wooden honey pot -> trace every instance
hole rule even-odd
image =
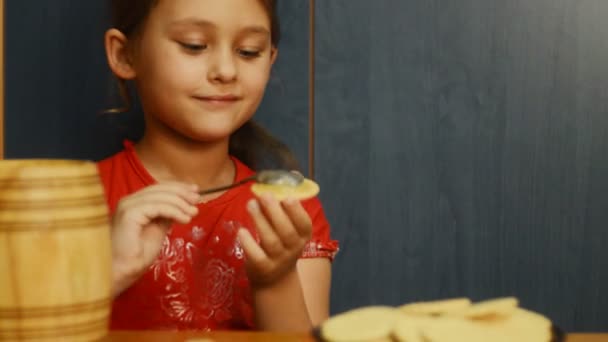
[[[111,250],[108,211],[101,183],[95,163],[86,161],[54,160],[0,160],[0,341],[91,341],[101,339],[107,335],[111,302]]]

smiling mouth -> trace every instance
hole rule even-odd
[[[235,95],[215,95],[213,96],[195,96],[196,99],[207,102],[214,103],[227,103],[234,102],[238,101],[241,98]]]

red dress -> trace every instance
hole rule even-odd
[[[253,197],[248,185],[229,190],[217,198],[199,205],[199,214],[187,225],[175,224],[166,239],[158,258],[143,276],[114,300],[111,318],[111,328],[138,330],[164,329],[229,330],[254,328],[252,301],[249,282],[245,271],[243,250],[235,239],[238,228],[246,228],[256,237],[254,225],[245,208],[247,201]],[[112,214],[121,198],[156,182],[145,169],[136,154],[132,143],[126,141],[125,150],[98,163],[98,167],[105,189],[110,210]],[[313,222],[312,238],[304,250],[302,258],[313,258],[322,257],[332,259],[338,250],[338,243],[330,238],[329,226],[318,198],[302,202]],[[251,175],[253,171],[233,157],[236,168],[236,182]]]

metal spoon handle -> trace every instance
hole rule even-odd
[[[212,188],[199,191],[199,195],[204,195],[221,191],[227,190],[244,184],[248,182],[256,180],[257,175],[254,175],[243,179],[242,180],[228,185]]]

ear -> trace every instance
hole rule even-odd
[[[122,32],[116,29],[109,29],[105,35],[105,45],[107,60],[110,68],[115,75],[119,78],[127,80],[135,78],[136,74],[132,62],[132,57],[128,48],[128,39]]]
[[[274,47],[272,47],[271,50],[271,65],[273,65],[277,58],[278,54],[278,48]]]

